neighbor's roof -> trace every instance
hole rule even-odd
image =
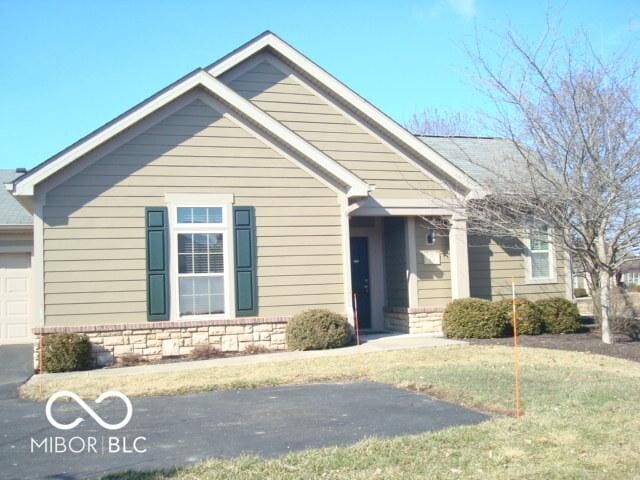
[[[444,157],[477,182],[485,185],[496,180],[498,171],[517,171],[518,166],[524,167],[523,158],[519,150],[510,139],[491,137],[444,136],[417,136],[420,140]]]
[[[620,268],[620,272],[623,273],[640,271],[640,258],[634,258],[624,262]]]
[[[28,226],[32,225],[32,216],[3,185],[0,185],[0,225],[7,225]],[[13,169],[0,169],[0,183],[8,183],[12,181],[22,174],[17,172]]]

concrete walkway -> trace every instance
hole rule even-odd
[[[211,367],[231,365],[247,365],[315,358],[355,355],[359,348],[362,353],[429,348],[445,346],[466,345],[467,342],[447,339],[433,334],[375,334],[363,336],[361,345],[328,350],[303,351],[283,352],[212,359],[196,361],[187,361],[116,368],[108,368],[83,372],[76,372],[44,374],[44,379],[67,377],[99,377],[117,375],[130,375],[140,373],[185,372]],[[33,376],[29,382],[37,381],[40,376]]]

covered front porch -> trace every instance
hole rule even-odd
[[[407,333],[441,333],[442,312],[451,299],[469,297],[469,276],[466,221],[461,214],[442,209],[410,208],[399,206],[377,204],[373,205],[357,205],[349,212],[349,223],[350,293],[354,299],[354,314],[357,318],[360,329],[371,332],[393,331]]]

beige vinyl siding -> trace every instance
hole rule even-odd
[[[166,192],[234,193],[236,205],[250,205],[256,208],[258,315],[265,316],[293,314],[309,307],[322,307],[343,313],[343,267],[339,205],[336,193],[227,118],[220,115],[202,102],[197,100],[99,160],[47,193],[44,211],[44,268],[46,325],[146,322],[146,295],[144,206],[164,206]]]
[[[405,217],[387,217],[383,219],[383,237],[384,265],[386,292],[386,306],[391,307],[408,307],[408,284],[406,258],[405,237]]]
[[[497,240],[479,236],[470,236],[468,242],[470,285],[470,296],[494,300],[510,297],[512,289],[512,278],[515,282],[517,296],[534,300],[554,296],[565,296],[565,263],[559,253],[556,259],[557,283],[535,284],[526,284],[526,266],[523,245],[518,239]]]
[[[427,245],[426,238],[427,231],[430,227],[426,221],[420,218],[416,218],[415,234],[416,238],[417,272],[418,282],[418,306],[444,306],[451,301],[452,296],[451,289],[451,275],[449,249],[449,235],[447,230],[436,230],[435,245]],[[440,264],[425,264],[423,252],[431,250],[440,252]]]
[[[410,198],[445,197],[450,195],[448,190],[421,171],[354,121],[335,105],[307,87],[303,80],[296,75],[283,73],[266,60],[232,80],[226,80],[233,70],[223,79],[229,86],[305,139],[375,188],[371,195],[375,198]]]

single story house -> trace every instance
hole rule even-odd
[[[482,157],[501,151],[506,143],[499,139],[416,137],[270,31],[264,33],[207,67],[193,71],[8,184],[9,191],[33,216],[28,325],[37,344],[39,336],[54,332],[86,332],[94,343],[97,362],[105,364],[122,355],[133,353],[151,357],[188,353],[195,344],[211,343],[225,350],[240,350],[253,343],[276,349],[285,347],[284,328],[289,317],[308,308],[326,308],[345,315],[354,323],[354,293],[360,327],[368,331],[440,332],[442,311],[452,299],[474,296],[492,299],[510,295],[513,277],[520,295],[532,298],[572,294],[566,259],[543,241],[537,248],[469,236],[464,211],[452,208],[453,200],[482,194],[482,180],[467,162],[469,153]]]

